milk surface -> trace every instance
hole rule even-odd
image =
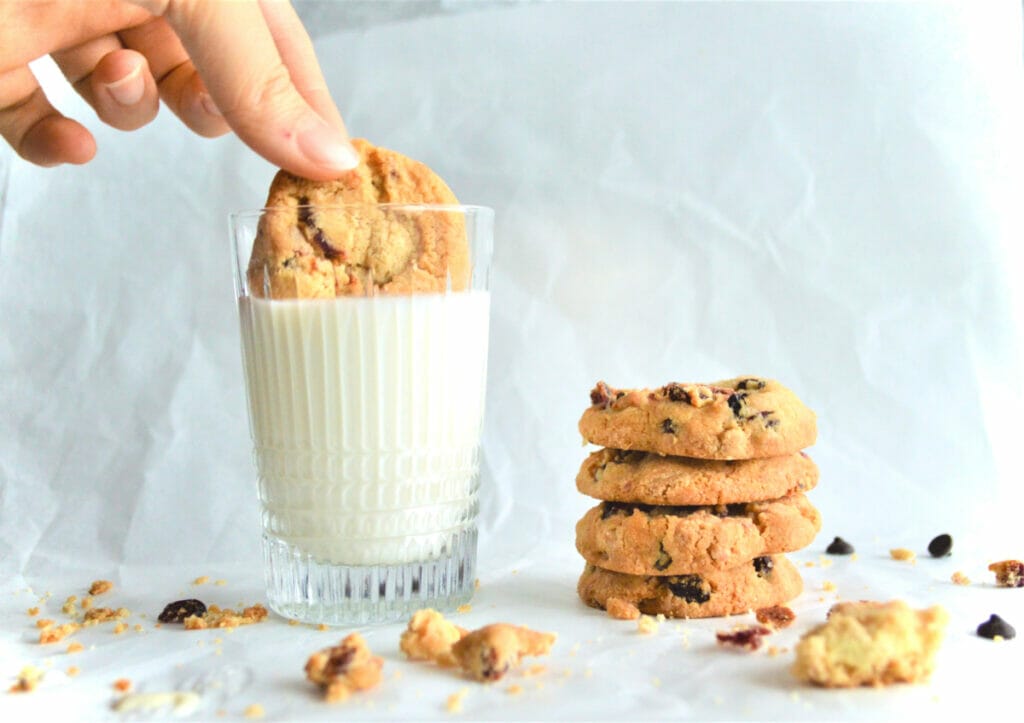
[[[250,419],[265,532],[324,562],[350,565],[403,564],[439,556],[454,536],[476,522],[478,447],[484,406],[489,308],[488,291],[311,300],[269,300],[244,296],[239,303]]]

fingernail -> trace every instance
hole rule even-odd
[[[142,64],[141,61],[128,75],[117,81],[105,85],[106,89],[117,103],[123,106],[133,106],[141,100],[145,90],[145,81],[141,74]]]
[[[359,155],[349,142],[343,136],[340,131],[321,120],[317,119],[316,123],[298,133],[297,142],[300,150],[311,160],[319,165],[338,171],[346,171],[357,167],[359,163]]]
[[[201,105],[205,112],[212,116],[218,117],[222,117],[223,115],[212,98],[208,93],[202,92],[199,97]]]

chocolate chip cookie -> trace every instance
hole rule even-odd
[[[803,452],[761,459],[732,461],[710,460],[665,456],[652,453],[605,448],[594,452],[585,459],[576,478],[577,489],[582,493],[601,500],[636,502],[653,505],[714,505],[756,500],[775,499],[797,491],[807,491],[815,487],[819,478],[818,466]]]
[[[701,618],[737,614],[763,607],[782,604],[799,595],[803,586],[802,579],[793,564],[783,556],[763,556],[729,570],[664,576],[649,576],[629,575],[602,569],[588,563],[579,581],[577,590],[581,599],[590,606],[605,609],[619,618],[634,618],[640,613],[681,618]]]
[[[755,557],[800,549],[810,543],[820,528],[820,515],[803,494],[797,493],[777,500],[714,506],[653,506],[633,503],[603,502],[590,510],[576,525],[576,546],[581,555],[589,562],[605,569],[633,575],[665,575],[732,568]]]
[[[646,451],[666,455],[722,460],[741,460],[791,454],[813,444],[816,439],[816,417],[791,391],[774,380],[743,377],[707,384],[688,384],[672,383],[657,389],[617,390],[600,381],[591,393],[591,405],[579,420],[579,430],[588,442],[617,449]]]
[[[333,181],[314,182],[280,170],[272,182],[264,213],[260,220],[247,273],[252,295],[273,298],[328,298],[340,296],[455,291],[467,289],[470,273],[468,246],[463,214],[450,210],[432,209],[415,213],[390,204],[458,204],[457,199],[445,183],[424,164],[358,138],[352,142],[360,155],[360,165]]]

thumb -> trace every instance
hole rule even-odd
[[[138,0],[152,12],[160,12],[177,33],[218,109],[241,140],[270,162],[295,174],[315,180],[329,180],[358,165],[359,158],[339,117],[328,119],[316,112],[297,90],[288,68],[284,63],[257,2],[207,2],[192,0]],[[303,89],[308,92],[328,93],[325,85],[322,89]]]

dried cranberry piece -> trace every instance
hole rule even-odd
[[[726,632],[720,631],[716,632],[717,641],[722,645],[743,648],[752,651],[759,649],[765,636],[771,634],[771,630],[762,626],[751,626],[733,631]]]
[[[855,552],[854,546],[842,538],[837,536],[828,546],[826,549],[826,553],[832,555],[849,555]]]
[[[186,618],[192,616],[203,617],[207,611],[206,605],[202,602],[195,599],[187,599],[173,602],[166,605],[163,611],[159,614],[158,619],[160,623],[183,623]]]
[[[978,636],[989,639],[993,639],[998,636],[1005,640],[1013,639],[1015,636],[1015,629],[1008,623],[998,615],[992,614],[989,620],[979,625],[976,632]]]
[[[710,598],[710,592],[705,587],[704,582],[700,575],[690,574],[663,578],[660,581],[668,588],[671,593],[687,602],[701,604],[707,602]]]
[[[675,423],[669,418],[667,418],[662,421],[661,427],[662,431],[667,434],[676,434],[677,430]]]
[[[600,407],[606,409],[610,406],[614,396],[614,391],[604,381],[599,381],[590,393],[590,398],[592,406]]]
[[[753,559],[753,565],[756,572],[759,577],[763,577],[772,571],[774,566],[773,559],[769,556],[761,556]]]
[[[947,556],[951,554],[953,542],[951,535],[947,534],[940,534],[931,540],[927,548],[931,556],[935,558],[939,558]]]
[[[331,678],[343,675],[345,673],[356,653],[356,648],[348,646],[337,646],[330,649],[330,654],[324,668],[324,673],[325,677]]]

